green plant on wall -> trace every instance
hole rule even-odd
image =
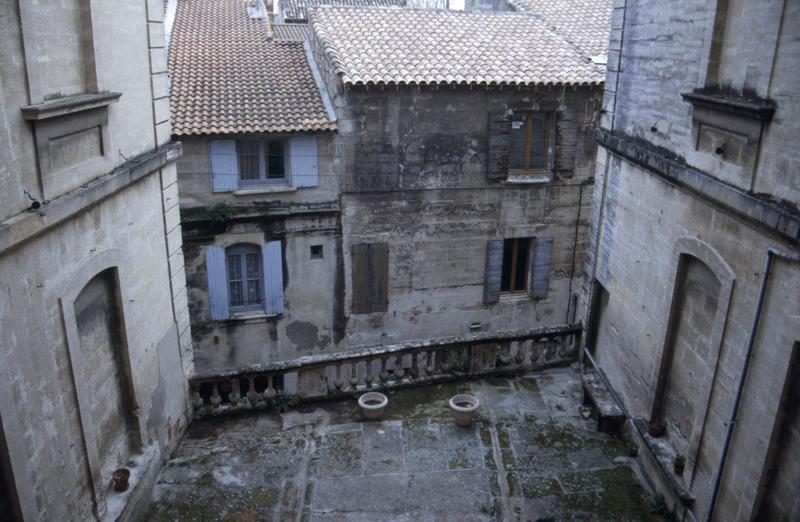
[[[216,204],[210,209],[209,214],[212,221],[216,224],[226,224],[232,220],[234,216],[234,208],[229,203],[221,202]]]

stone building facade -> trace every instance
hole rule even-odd
[[[603,67],[590,61],[591,51],[568,45],[563,37],[528,14],[487,14],[410,10],[359,10],[320,6],[311,14],[311,46],[337,111],[337,176],[341,181],[344,284],[345,346],[376,346],[436,337],[570,323],[575,318],[572,297],[580,282],[595,151],[593,136],[601,95],[593,73]],[[498,73],[492,62],[506,60],[512,48],[512,37],[530,47],[525,59]],[[459,49],[449,47],[455,33],[483,33]],[[548,46],[570,55],[550,62]],[[601,55],[606,44],[603,35],[596,44]]]
[[[585,294],[588,349],[634,420],[641,459],[655,484],[680,514],[691,510],[698,519],[729,520],[796,520],[800,515],[800,420],[796,400],[800,338],[800,238],[798,129],[798,36],[800,8],[794,1],[730,2],[615,2],[598,155]],[[672,468],[678,455],[686,461],[681,473]],[[650,437],[647,421],[655,434],[665,425],[665,436]]]
[[[267,11],[261,19],[247,0],[210,1],[178,1],[170,51],[174,132],[185,148],[178,165],[187,273],[197,368],[201,375],[295,359],[303,356],[471,333],[567,324],[575,319],[573,296],[580,280],[596,147],[593,135],[600,108],[603,64],[591,57],[605,53],[606,32],[597,29],[586,49],[577,47],[542,21],[527,14],[474,14],[425,10],[317,7],[320,16],[309,25],[272,24]],[[451,21],[488,34],[455,69],[470,80],[417,81],[401,87],[381,81],[369,86],[349,83],[331,59],[339,46],[364,46],[364,53],[388,54],[393,42],[369,42],[369,29],[389,24],[405,32],[396,38],[413,38],[421,23],[446,28],[430,37],[446,42],[455,32],[446,26]],[[532,53],[510,71],[479,78],[481,46],[498,60],[513,47],[508,37],[498,38],[508,26],[540,34],[525,45],[548,50],[539,59]],[[269,142],[283,141],[284,178],[254,180],[246,142],[260,139],[261,170],[270,170]],[[252,245],[254,293],[259,299],[248,308],[238,301],[243,245]],[[279,267],[268,264],[267,244],[280,245]],[[226,111],[219,102],[248,97],[249,105]],[[226,146],[231,185],[220,186],[226,169],[217,161],[223,154]],[[300,170],[309,151],[313,154],[311,183]],[[249,93],[249,82],[264,86],[262,100]],[[420,51],[420,59],[434,60],[434,47]],[[219,42],[214,48],[194,45],[201,40]],[[270,274],[281,275],[271,291]],[[230,37],[247,35],[246,46]],[[272,291],[281,307],[270,308]],[[295,148],[304,140],[314,145],[307,149]],[[350,17],[342,23],[330,17]],[[221,301],[228,309],[214,310]]]
[[[125,519],[136,516],[148,499],[156,471],[189,422],[186,376],[192,371],[192,351],[182,259],[175,161],[181,152],[180,144],[171,144],[162,1],[130,2],[113,6],[76,0],[53,3],[5,2],[0,23],[0,119],[4,135],[0,142],[0,395],[0,506],[5,520],[66,520]],[[131,470],[129,491],[119,493],[111,490],[111,473],[122,466]]]

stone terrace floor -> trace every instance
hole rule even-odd
[[[486,520],[661,520],[651,512],[652,500],[638,475],[625,441],[596,432],[593,421],[581,416],[581,389],[579,375],[568,367],[507,378],[494,378],[413,388],[389,393],[390,402],[383,421],[362,422],[355,399],[306,405],[284,414],[258,413],[196,421],[159,475],[146,520],[212,521],[301,520],[410,521],[455,520],[460,522]],[[457,427],[453,422],[446,401],[458,392],[474,393],[481,401],[481,416],[470,428]]]

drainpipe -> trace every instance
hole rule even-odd
[[[572,306],[572,295],[573,281],[575,272],[576,254],[577,247],[579,236],[580,221],[584,186],[589,185],[594,183],[594,178],[593,176],[582,181],[579,185],[579,198],[577,212],[577,216],[575,225],[574,240],[572,250],[571,269],[570,274],[567,307],[565,317],[565,325],[575,321],[570,321],[570,313]],[[577,314],[577,310],[573,310],[573,313]]]
[[[706,521],[711,522],[714,515],[723,473],[733,432],[737,421],[738,412],[743,394],[744,386],[748,371],[757,334],[773,261],[776,256],[791,262],[800,262],[800,254],[791,254],[770,246],[768,248],[757,302],[753,322],[749,336],[745,359],[742,370],[733,407],[724,442],[716,475],[714,481],[714,487],[707,515]]]

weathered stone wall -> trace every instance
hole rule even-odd
[[[585,183],[594,171],[593,119],[599,107],[596,90],[548,89],[521,91],[443,88],[439,90],[427,89],[350,90],[336,99],[342,159],[338,168],[343,187],[342,208],[347,326],[347,345],[376,344],[467,333],[471,324],[479,323],[484,330],[553,325],[566,322],[573,259],[580,260],[583,256],[590,190]],[[489,113],[511,109],[558,109],[563,120],[575,123],[577,142],[557,141],[556,155],[574,157],[574,168],[555,173],[551,182],[515,185],[486,179]],[[542,235],[554,236],[549,296],[541,301],[522,296],[503,296],[497,304],[483,304],[484,272],[487,240]],[[356,314],[351,311],[352,295],[351,248],[355,243],[384,242],[389,244],[389,295],[387,312]],[[581,262],[575,262],[575,276],[581,273]],[[576,229],[580,202],[581,218]]]
[[[316,134],[317,144],[319,185],[315,187],[281,188],[279,192],[256,194],[213,193],[211,189],[208,136],[183,138],[185,154],[177,161],[185,243],[184,251],[197,370],[202,372],[296,358],[305,354],[331,352],[341,337],[341,232],[339,220],[339,182],[334,167],[340,160],[336,154],[335,134],[327,133]],[[272,239],[282,241],[284,290],[284,313],[278,317],[257,313],[253,317],[216,321],[211,319],[204,251],[210,245],[224,247],[244,243],[259,246]],[[323,259],[312,259],[309,252],[312,245],[322,245]],[[214,221],[213,214],[221,212],[230,218],[225,221]]]
[[[698,356],[684,357],[682,379],[689,379],[682,398],[693,396],[691,433],[677,433],[675,408],[666,407],[669,442],[688,458],[684,482],[696,498],[695,514],[702,519],[707,511],[744,360],[768,247],[798,253],[798,240],[758,216],[770,209],[772,201],[781,200],[788,220],[796,219],[797,183],[783,170],[796,163],[797,152],[789,136],[798,134],[797,97],[796,67],[785,65],[800,58],[795,42],[800,10],[788,2],[782,19],[776,2],[748,3],[747,29],[730,41],[744,71],[765,57],[744,48],[754,42],[772,41],[775,64],[772,80],[754,82],[758,96],[773,98],[778,107],[773,120],[765,125],[752,174],[695,151],[692,106],[679,95],[706,86],[706,68],[714,18],[713,4],[702,2],[639,2],[616,2],[602,127],[633,144],[627,151],[599,148],[592,213],[593,228],[587,252],[586,304],[593,275],[609,293],[595,357],[634,416],[650,419],[657,401],[670,396],[669,357],[664,356],[673,336],[682,337],[683,328],[706,333],[708,342]],[[773,266],[764,309],[716,509],[716,520],[745,520],[757,515],[755,499],[768,454],[792,346],[800,337],[799,265],[778,259]],[[707,266],[722,285],[718,299],[703,296],[684,324],[680,304],[698,289],[675,291],[681,254],[691,255]],[[687,167],[700,182],[688,188],[672,181],[677,170],[661,171],[660,165]],[[671,158],[663,163],[647,162],[654,157]],[[734,9],[728,18],[735,21],[739,9]],[[713,184],[715,177],[731,185]],[[622,60],[617,63],[622,39]],[[784,455],[797,462],[799,455]]]
[[[191,341],[187,343],[188,321],[180,319],[186,312],[174,161],[181,147],[166,144],[169,138],[163,47],[163,2],[152,0],[106,8],[95,2],[7,3],[8,16],[0,17],[0,124],[4,136],[0,143],[0,337],[0,418],[17,502],[24,520],[92,520],[100,516],[133,518],[149,495],[155,472],[189,422],[184,366],[191,368]],[[94,110],[73,104],[67,114],[26,122],[21,108],[32,103],[40,108],[55,96],[120,92],[118,101]],[[133,459],[131,489],[123,495],[110,491],[110,471],[125,464]],[[96,275],[110,269],[119,283],[100,293],[93,284],[81,293]],[[69,129],[88,126],[79,135],[102,137],[102,149],[71,141]],[[40,202],[49,199],[37,213],[25,210],[32,204],[24,190]],[[115,298],[120,314],[114,321],[104,303]],[[57,138],[41,149],[45,134]],[[115,444],[127,428],[122,445]]]

